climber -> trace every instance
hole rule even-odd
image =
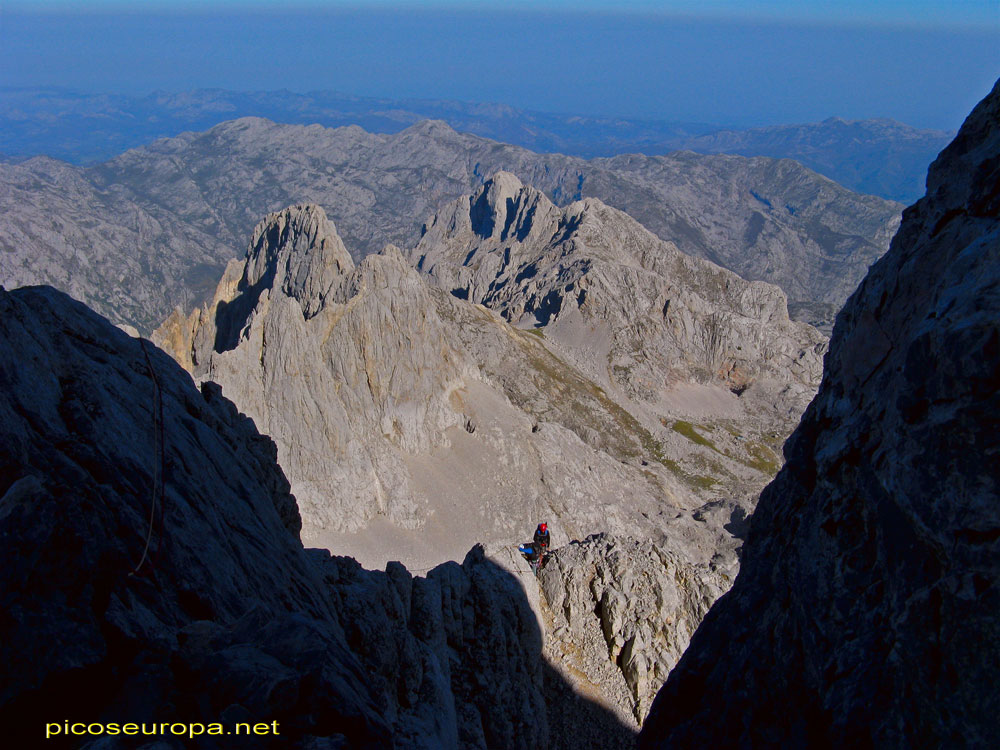
[[[518,549],[528,562],[533,564],[541,558],[543,553],[539,545],[535,543],[532,542],[519,545]]]
[[[534,534],[534,543],[539,546],[543,555],[547,552],[550,547],[550,534],[547,528],[547,524],[543,522],[538,525],[538,526]]]
[[[532,542],[519,545],[518,550],[529,563],[536,577],[547,561],[548,556],[543,547],[538,542]]]

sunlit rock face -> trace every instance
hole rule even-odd
[[[901,204],[853,192],[791,160],[679,152],[662,156],[629,155],[595,160],[540,153],[459,132],[438,121],[422,121],[393,136],[368,133],[356,126],[337,128],[280,124],[249,116],[221,124],[203,133],[189,132],[128,151],[104,163],[80,168],[42,156],[0,168],[0,282],[8,287],[51,283],[118,323],[128,323],[147,334],[179,304],[189,310],[209,298],[227,262],[238,255],[261,216],[304,201],[321,205],[335,222],[356,262],[390,243],[406,249],[418,240],[421,224],[442,207],[479,186],[499,169],[509,170],[562,205],[593,196],[626,212],[689,255],[707,258],[750,278],[779,284],[796,304],[796,319],[813,321],[839,309],[874,260],[884,253],[898,220]]]
[[[796,422],[818,381],[825,338],[807,324],[789,321],[782,291],[763,282],[749,282],[658,239],[622,212],[590,199],[560,210],[541,193],[501,171],[482,188],[439,213],[417,248],[404,255],[391,245],[355,265],[324,211],[316,205],[294,206],[267,216],[255,229],[244,260],[231,262],[210,302],[188,315],[176,311],[153,335],[200,382],[213,382],[277,444],[278,457],[299,502],[305,538],[312,544],[346,551],[373,567],[397,559],[421,569],[448,559],[461,560],[473,543],[512,544],[541,517],[553,522],[559,544],[603,531],[656,538],[665,533],[699,559],[729,536],[723,527],[731,514],[745,516],[778,466],[777,446]],[[726,511],[693,517],[705,503],[723,504]],[[456,296],[457,274],[468,284]],[[557,308],[542,316],[544,299]],[[468,268],[457,257],[473,257]]]
[[[155,336],[200,380],[214,380],[279,446],[279,460],[287,472],[306,519],[314,527],[353,531],[378,514],[412,526],[415,520],[402,454],[440,445],[444,431],[464,420],[448,403],[453,392],[475,371],[470,359],[456,349],[426,285],[392,246],[355,266],[324,210],[316,206],[296,206],[268,216],[254,231],[245,260],[231,262],[212,301],[186,318],[176,312]]]
[[[954,141],[929,168],[926,197],[909,209],[887,255],[877,263],[837,319],[820,391],[784,450],[788,463],[760,498],[734,589],[711,610],[654,704],[641,734],[641,747],[812,746],[856,747],[993,746],[998,742],[996,666],[1000,661],[1000,510],[998,484],[1000,389],[1000,84],[974,109]]]
[[[810,326],[789,321],[785,296],[776,285],[747,281],[715,264],[683,254],[674,243],[662,241],[629,216],[595,199],[585,199],[560,209],[539,190],[522,184],[512,173],[499,172],[474,193],[447,206],[426,224],[421,241],[408,256],[435,284],[457,296],[496,310],[513,324],[539,326],[597,380],[609,377],[633,398],[651,400],[670,382],[713,382],[738,390],[762,379],[773,379],[803,398],[803,407],[818,382],[826,340]]]

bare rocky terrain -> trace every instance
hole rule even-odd
[[[526,299],[538,295],[539,278],[557,275],[555,257],[571,275],[582,265],[592,269],[574,282],[591,294],[582,305],[573,291],[573,304],[526,330],[508,315],[440,289],[431,265],[423,275],[392,245],[356,264],[319,206],[297,206],[269,216],[255,228],[245,260],[231,262],[212,301],[186,316],[176,312],[154,335],[200,381],[213,381],[278,444],[278,455],[302,510],[307,540],[380,567],[395,558],[418,568],[461,557],[474,542],[514,545],[542,518],[552,523],[559,543],[605,531],[657,538],[670,529],[702,555],[716,545],[723,524],[750,513],[756,493],[779,467],[778,447],[812,394],[826,341],[814,328],[788,320],[781,290],[683,255],[622,213],[589,199],[559,210],[541,194],[501,172],[475,194],[444,210],[434,225],[452,225],[458,207],[480,204],[479,217],[500,234],[506,223],[525,240],[507,253],[514,258],[533,249],[547,254],[549,270],[518,282],[493,269],[495,280]],[[430,231],[409,259],[418,265],[430,246],[449,258],[456,249]],[[537,209],[521,223],[507,223],[511,190]],[[484,239],[459,223],[450,240]],[[709,525],[700,510],[708,502],[723,506]],[[662,348],[662,356],[636,360],[635,350]],[[713,532],[686,534],[711,525]]]
[[[234,257],[261,216],[301,202],[322,205],[336,223],[356,261],[390,243],[408,249],[419,239],[421,226],[442,207],[476,188],[502,168],[545,193],[559,206],[590,196],[629,213],[662,239],[675,243],[682,252],[714,261],[748,278],[774,282],[788,293],[796,317],[825,325],[887,246],[898,220],[899,204],[854,193],[790,160],[680,154],[592,159],[538,153],[455,131],[442,122],[422,122],[393,135],[372,135],[359,128],[281,125],[263,119],[245,118],[137,148],[101,164],[81,168],[40,156],[18,164],[0,164],[0,282],[10,287],[47,282],[72,294],[115,321],[149,332],[177,306],[189,309],[207,299],[227,262]]]
[[[900,232],[838,317],[818,393],[783,450],[787,462],[748,519],[757,487],[778,467],[766,440],[792,421],[814,385],[823,337],[786,317],[781,292],[688,256],[597,199],[558,204],[510,174],[498,173],[441,208],[406,254],[390,246],[357,262],[319,205],[299,205],[270,214],[256,225],[245,258],[229,263],[210,303],[171,318],[156,337],[200,383],[163,352],[50,287],[0,292],[0,665],[0,720],[17,746],[34,746],[54,712],[69,721],[279,722],[280,737],[256,739],[260,748],[358,748],[629,747],[641,722],[640,746],[994,746],[997,741],[994,678],[998,619],[997,448],[1000,233],[1000,83],[930,170],[927,196],[906,212]],[[486,543],[428,571],[389,561],[381,572],[298,540],[312,526],[419,526],[428,559],[464,544],[463,529],[483,528]],[[551,514],[557,549],[536,579],[510,544],[542,513]],[[246,747],[245,739],[164,737],[141,750]],[[672,368],[646,384],[658,362],[622,358],[633,335],[642,349],[669,351]],[[104,736],[89,750],[123,750],[136,744]],[[739,363],[749,337],[757,370]],[[449,498],[419,492],[455,485]],[[329,471],[310,485],[303,471]]]
[[[558,549],[537,581],[511,546],[474,546],[463,558],[414,575],[396,561],[382,571],[366,570],[353,559],[300,545],[298,505],[276,460],[277,447],[210,382],[197,389],[185,372],[153,344],[130,337],[66,295],[45,287],[0,292],[0,394],[0,532],[5,540],[0,569],[0,660],[7,678],[0,693],[0,715],[12,743],[34,747],[55,714],[66,720],[122,724],[188,721],[232,729],[236,722],[277,722],[278,736],[132,739],[104,735],[86,746],[106,750],[170,748],[496,748],[528,742],[558,748],[630,746],[656,686],[677,659],[699,618],[735,573],[716,564],[720,552],[734,560],[735,544],[665,551],[652,541],[603,534]],[[68,738],[45,740],[54,747],[79,746]]]
[[[275,445],[210,384],[198,390],[184,370],[148,342],[133,339],[75,301],[49,287],[0,292],[0,522],[2,536],[0,658],[5,678],[0,694],[0,714],[9,742],[19,747],[80,747],[80,737],[44,739],[46,723],[81,721],[94,724],[201,722],[204,734],[188,739],[173,735],[125,737],[119,732],[84,740],[88,748],[232,748],[494,748],[529,742],[558,748],[630,745],[636,729],[602,704],[577,695],[546,660],[535,585],[525,564],[475,548],[463,558],[415,578],[396,562],[383,572],[364,570],[355,560],[301,547],[297,506],[275,458]],[[212,723],[232,732],[237,722],[277,724],[277,736],[208,736]],[[572,716],[577,734],[553,731]]]

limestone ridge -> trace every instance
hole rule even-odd
[[[397,563],[382,572],[364,570],[354,560],[301,548],[294,497],[275,459],[275,446],[210,383],[197,390],[188,375],[160,350],[126,335],[82,305],[51,288],[0,289],[0,536],[0,669],[0,715],[9,744],[33,748],[48,722],[224,722],[279,722],[279,735],[254,746],[311,750],[318,748],[473,748],[531,746],[574,747],[572,735],[550,733],[548,717],[575,716],[578,730],[600,748],[630,745],[632,732],[609,712],[574,695],[543,662],[541,630],[511,560],[474,548],[461,565],[450,563],[415,578]],[[184,746],[214,750],[247,746],[247,737],[184,739]],[[104,737],[101,745],[126,747]]]
[[[759,379],[781,380],[810,395],[819,378],[825,339],[811,327],[789,321],[785,296],[777,287],[761,282],[749,282],[709,262],[683,255],[673,243],[662,241],[625,214],[590,197],[559,209],[541,192],[523,184],[511,173],[499,172],[470,197],[453,202],[425,225],[422,238],[409,257],[416,267],[453,295],[494,309],[514,325],[544,327],[546,335],[562,344],[582,367],[591,362],[591,374],[599,380],[611,379],[634,397],[650,399],[669,381],[720,382],[741,392]],[[605,344],[607,351],[594,352],[595,341]],[[583,328],[600,333],[581,336]]]
[[[157,336],[197,378],[214,380],[279,444],[279,461],[286,470],[305,516],[316,526],[355,529],[377,514],[385,514],[404,524],[415,522],[400,453],[435,446],[443,429],[460,423],[461,416],[448,407],[449,392],[471,367],[453,347],[424,284],[394,247],[367,258],[356,268],[324,212],[318,206],[297,206],[268,216],[255,230],[245,260],[230,263],[212,302],[185,318],[178,312],[161,329]]]
[[[188,310],[210,297],[224,267],[240,250],[261,216],[299,202],[317,203],[333,218],[355,261],[390,244],[410,248],[419,238],[420,223],[450,201],[466,195],[499,170],[508,170],[563,205],[583,197],[596,197],[624,211],[689,255],[708,258],[747,277],[780,284],[792,300],[839,309],[869,266],[887,248],[902,205],[854,193],[789,160],[697,155],[686,151],[652,158],[634,155],[588,160],[556,154],[541,154],[452,130],[443,123],[418,124],[392,136],[367,133],[358,127],[331,128],[282,125],[258,118],[241,118],[200,133],[191,132],[126,152],[107,162],[83,168],[40,157],[18,164],[0,164],[0,281],[9,287],[50,282],[115,320],[151,331],[179,304]]]
[[[581,506],[562,509],[584,531],[628,527],[640,512],[651,512],[661,501],[665,489],[650,485],[642,471],[619,463],[620,452],[642,450],[636,436],[615,436],[620,427],[606,400],[573,408],[591,416],[592,447],[581,443],[582,426],[565,417],[566,408],[547,406],[558,397],[547,381],[534,388],[535,370],[542,365],[562,378],[575,377],[537,342],[515,332],[499,320],[428,285],[392,247],[368,257],[353,271],[346,256],[328,252],[329,262],[320,264],[325,248],[340,248],[334,229],[317,207],[297,207],[269,216],[256,230],[244,262],[231,262],[212,302],[185,318],[179,311],[158,330],[156,338],[200,381],[214,381],[278,443],[279,460],[290,478],[309,530],[355,531],[380,517],[406,527],[418,526],[436,511],[417,505],[418,496],[432,501],[447,493],[462,498],[460,507],[436,510],[440,518],[478,507],[485,516],[474,529],[460,523],[438,560],[460,553],[454,546],[489,537],[492,524],[502,524],[506,540],[526,517],[538,515],[541,489],[560,493],[572,486]],[[462,467],[413,461],[454,443],[464,457]],[[633,497],[627,520],[601,509],[608,503],[618,506],[627,495]],[[518,390],[506,386],[496,370],[512,365]],[[321,286],[294,271],[307,266],[328,280]],[[287,234],[294,227],[313,227],[317,230],[305,238]],[[580,484],[593,467],[601,467],[602,479]],[[450,472],[447,485],[434,478]],[[556,424],[539,426],[540,416]],[[306,307],[298,300],[307,288]],[[464,483],[460,472],[473,472]],[[523,412],[517,403],[534,405]]]
[[[782,745],[907,747],[920,746],[991,747],[997,743],[1000,700],[995,689],[1000,615],[1000,513],[997,464],[1000,403],[1000,82],[968,117],[957,136],[928,170],[927,195],[907,211],[889,252],[876,264],[838,317],[821,389],[786,446],[787,465],[761,496],[734,589],[711,610],[655,703],[641,735],[641,747]]]

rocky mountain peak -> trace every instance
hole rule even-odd
[[[498,172],[474,193],[452,203],[432,220],[418,250],[405,254],[390,244],[353,267],[332,226],[317,207],[297,206],[270,215],[255,230],[245,260],[230,264],[213,300],[187,318],[175,314],[155,336],[200,381],[214,381],[278,445],[278,455],[302,510],[303,526],[311,543],[347,550],[375,565],[396,539],[392,553],[420,566],[457,556],[476,541],[510,543],[527,519],[543,516],[577,537],[604,530],[627,532],[688,524],[690,512],[722,493],[736,495],[728,514],[773,472],[771,435],[784,433],[811,393],[824,341],[814,329],[787,321],[782,292],[761,282],[747,282],[709,263],[688,258],[622,213],[590,198],[562,209],[509,173]],[[441,264],[442,276],[430,279],[411,267],[416,251]],[[457,268],[476,284],[462,288],[440,282]],[[494,225],[477,234],[473,218],[477,204]],[[544,329],[532,334],[514,325],[527,316]],[[478,516],[476,524],[463,523],[454,509],[467,507]],[[720,420],[746,422],[739,441]],[[663,514],[663,502],[672,502],[685,512]],[[699,414],[698,428],[684,420]]]
[[[279,446],[279,458],[291,480],[304,515],[315,528],[352,529],[378,514],[411,523],[414,512],[403,476],[402,454],[439,443],[439,430],[460,422],[462,416],[449,407],[450,391],[470,366],[454,349],[425,283],[393,245],[369,256],[356,267],[321,207],[301,204],[269,215],[255,229],[244,261],[231,261],[212,301],[185,318],[179,313],[166,320],[154,338],[198,379],[217,381]]]
[[[449,125],[446,121],[438,119],[425,119],[419,121],[407,128],[401,131],[400,135],[404,136],[428,137],[438,139],[453,139],[459,135],[457,131]]]
[[[305,200],[323,205],[356,261],[391,242],[407,249],[418,241],[422,222],[501,169],[547,194],[559,206],[592,196],[622,210],[689,255],[707,258],[746,277],[780,284],[791,300],[840,307],[867,267],[888,247],[900,205],[851,193],[792,163],[777,170],[770,159],[685,155],[585,160],[556,154],[539,154],[452,130],[442,122],[424,121],[394,135],[375,135],[356,128],[282,125],[258,118],[244,118],[219,125],[204,133],[188,132],[86,168],[38,161],[0,165],[0,214],[9,217],[2,230],[8,253],[0,252],[0,281],[9,287],[43,282],[55,284],[116,320],[149,332],[178,304],[188,310],[210,298],[226,264],[244,244],[262,215]],[[798,307],[796,319],[817,320],[821,313]]]
[[[299,302],[306,318],[312,317],[322,306],[324,298],[339,277],[354,269],[354,263],[330,220],[319,205],[297,205],[268,215],[254,228],[239,289],[256,289],[262,287],[276,289]]]
[[[523,242],[532,231],[545,224],[544,219],[555,210],[555,206],[541,191],[523,184],[513,173],[500,171],[485,181],[483,185],[468,197],[459,199],[443,210],[424,230],[425,235],[435,224],[444,224],[445,235],[453,237],[470,231],[475,237],[502,242]]]
[[[818,380],[824,338],[811,327],[789,322],[785,297],[777,287],[761,282],[749,282],[707,261],[685,256],[673,243],[660,240],[631,217],[594,198],[584,198],[561,208],[507,172],[499,172],[468,198],[453,202],[426,225],[423,237],[410,254],[411,261],[437,285],[460,298],[486,305],[518,327],[544,328],[575,363],[603,383],[610,376],[633,397],[653,402],[662,390],[679,381],[720,382],[739,391],[760,378],[775,378],[811,388]]]

